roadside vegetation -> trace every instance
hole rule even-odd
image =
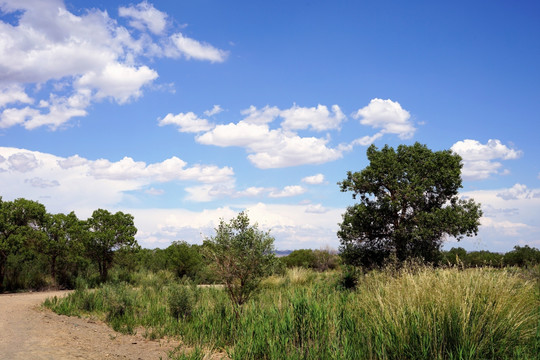
[[[138,332],[152,339],[168,337],[179,343],[178,349],[169,356],[174,359],[472,359],[536,359],[540,349],[540,250],[527,246],[518,246],[505,254],[456,248],[442,252],[443,241],[449,236],[460,239],[477,233],[482,210],[473,199],[463,200],[457,195],[461,184],[461,157],[449,151],[433,151],[417,143],[411,146],[377,148],[371,145],[367,152],[370,165],[360,172],[348,172],[346,179],[339,184],[342,191],[351,191],[358,203],[347,208],[337,234],[341,244],[340,249],[296,250],[283,257],[277,258],[271,232],[261,230],[242,212],[228,222],[221,220],[213,236],[205,239],[201,246],[176,241],[165,249],[140,249],[134,238],[136,231],[132,215],[97,209],[87,221],[78,220],[74,213],[49,215],[41,204],[23,199],[4,202],[0,199],[0,291],[50,287],[76,288],[68,297],[48,299],[44,305],[61,315],[97,317],[124,334]]]
[[[94,290],[79,289],[66,298],[48,300],[45,304],[59,314],[96,317],[109,323],[115,330],[127,333],[139,332],[153,339],[166,336],[176,338],[182,346],[170,357],[178,359],[201,359],[212,353],[231,359],[535,359],[539,349],[538,311],[540,304],[538,284],[538,266],[528,271],[514,268],[503,269],[485,268],[434,268],[410,264],[398,269],[392,266],[358,275],[356,288],[348,290],[344,285],[344,274],[340,271],[319,272],[303,268],[290,268],[282,275],[270,276],[263,281],[257,294],[244,304],[239,318],[225,291],[220,288],[195,286],[192,282],[178,280],[172,272],[135,273],[132,285],[124,282],[103,284]]]

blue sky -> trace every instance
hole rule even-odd
[[[478,237],[464,239],[458,244],[469,250],[510,251],[514,245],[540,246],[540,145],[538,140],[540,105],[540,3],[533,1],[407,1],[169,1],[135,2],[118,1],[0,0],[0,194],[6,201],[22,197],[42,202],[50,212],[75,212],[84,219],[99,207],[134,214],[139,244],[145,247],[164,247],[177,239],[200,244],[222,218],[228,219],[242,210],[275,236],[277,249],[339,247],[336,233],[343,211],[354,202],[350,194],[340,192],[336,183],[344,179],[348,170],[359,171],[368,165],[365,152],[371,142],[377,146],[422,143],[434,150],[452,149],[464,158],[462,197],[472,197],[483,205],[484,214]],[[446,248],[457,245],[449,238]]]

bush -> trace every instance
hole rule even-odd
[[[172,286],[169,291],[168,299],[167,304],[168,302],[169,311],[170,315],[177,320],[181,319],[189,319],[192,314],[194,306],[194,297],[192,293],[188,287],[184,285],[178,286]]]

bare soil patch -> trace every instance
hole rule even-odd
[[[14,294],[0,294],[0,358],[5,359],[110,359],[167,359],[169,351],[178,346],[178,341],[150,341],[139,335],[124,335],[116,332],[100,321],[88,319],[58,315],[47,309],[42,309],[41,305],[46,298],[56,296],[66,296],[67,291],[22,293]]]

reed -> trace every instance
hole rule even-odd
[[[79,290],[64,299],[49,299],[45,305],[59,313],[70,315],[93,315],[107,321],[117,330],[129,333],[142,326],[147,337],[154,338],[168,336],[177,337],[183,346],[171,358],[182,359],[197,359],[221,357],[233,359],[536,359],[540,341],[539,323],[540,291],[535,281],[512,269],[436,269],[425,267],[412,266],[399,270],[373,271],[359,277],[356,290],[344,290],[340,285],[340,272],[320,273],[295,269],[280,277],[274,277],[265,281],[259,294],[244,305],[240,317],[236,317],[225,292],[218,288],[204,288],[171,282],[164,283],[165,276],[144,279],[144,286],[135,287],[125,284],[106,285],[94,290]]]

